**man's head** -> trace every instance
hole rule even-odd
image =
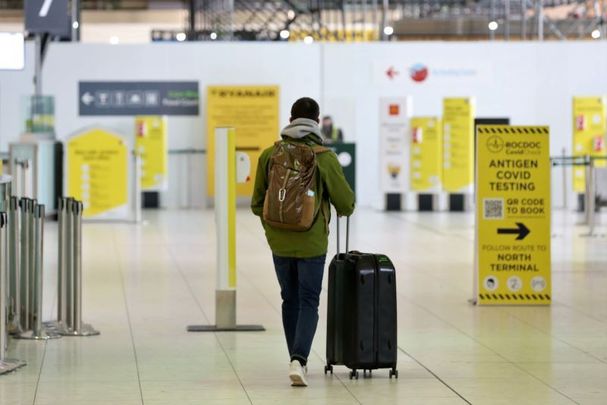
[[[311,98],[305,97],[299,99],[292,105],[290,121],[300,118],[304,118],[313,120],[318,123],[320,114],[319,107],[318,103]]]
[[[332,127],[333,123],[332,118],[331,116],[323,116],[322,121],[322,126],[325,127]]]

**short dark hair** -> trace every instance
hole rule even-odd
[[[313,99],[308,97],[304,97],[299,99],[292,105],[291,112],[291,119],[304,118],[310,119],[318,121],[320,115],[320,111],[318,103]]]

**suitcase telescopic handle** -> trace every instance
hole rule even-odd
[[[345,253],[348,253],[349,249],[349,236],[350,220],[350,216],[346,217],[346,241],[345,246],[346,248]],[[336,222],[337,228],[337,254],[339,254],[341,245],[340,242],[340,218],[338,215],[337,218]]]

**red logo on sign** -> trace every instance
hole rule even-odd
[[[410,68],[410,76],[413,81],[418,82],[422,82],[426,80],[429,74],[429,70],[428,69],[425,65],[421,64],[416,64]]]
[[[594,151],[597,152],[602,152],[604,149],[605,145],[603,136],[596,136],[594,139]]]
[[[400,106],[397,104],[390,104],[389,107],[389,115],[392,116],[398,116],[400,113]]]

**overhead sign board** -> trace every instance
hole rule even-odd
[[[546,127],[494,126],[479,126],[477,134],[476,255],[475,290],[476,302],[481,305],[546,305],[551,303],[551,268],[550,181],[549,131]]]
[[[25,22],[25,30],[30,33],[35,34],[47,34],[56,35],[64,37],[68,36],[71,32],[71,19],[68,7],[68,0],[25,0],[24,4]]]
[[[161,81],[135,82],[94,82],[84,81],[79,83],[79,116],[113,116],[120,115],[124,116],[147,115],[190,115],[197,116],[199,112],[199,97],[198,82],[194,81],[165,82]]]

